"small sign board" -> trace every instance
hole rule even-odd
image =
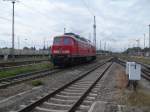
[[[126,75],[129,75],[129,68],[130,64],[135,64],[135,62],[126,62]]]
[[[140,80],[141,78],[141,65],[134,62],[135,63],[130,63],[129,66],[129,80]]]
[[[4,55],[4,60],[7,61],[8,59],[8,55]]]

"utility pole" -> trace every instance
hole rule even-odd
[[[138,39],[136,40],[137,44],[137,46],[138,52],[137,50],[137,55],[139,55],[139,52],[140,48],[139,50],[140,46],[140,40]]]
[[[93,42],[95,46],[96,49],[96,19],[94,15],[94,19],[93,30],[93,35],[94,39],[93,37]]]
[[[106,54],[106,41],[104,44],[104,54]]]
[[[149,25],[149,57],[150,55],[150,23]]]
[[[88,38],[90,42],[91,40],[91,33],[89,33],[89,38]]]
[[[104,49],[106,52],[106,41],[104,45]]]
[[[100,52],[101,50],[101,39],[100,41]]]
[[[64,28],[64,35],[66,32],[66,28]]]
[[[46,48],[45,43],[45,39],[44,37],[43,43],[44,47],[43,45],[43,50],[47,49]]]
[[[104,44],[104,51],[106,51],[106,41]]]
[[[20,48],[20,38],[18,36],[18,51]]]
[[[144,34],[144,49],[145,47],[145,32]]]
[[[14,8],[16,1],[17,0],[2,0],[5,1],[11,1],[12,3],[12,47],[11,51],[12,59],[15,60],[14,51],[14,45],[15,47],[14,43],[15,45],[14,40],[15,40],[14,37],[15,39],[14,35],[15,37],[14,32],[14,23],[15,25],[14,18],[14,10],[15,6]]]
[[[138,39],[136,40],[137,44],[137,47],[140,47],[140,40]]]

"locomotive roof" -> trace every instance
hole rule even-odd
[[[81,41],[82,41],[86,42],[91,43],[91,41],[87,39],[86,39],[83,37],[82,37],[79,35],[72,33],[65,33],[64,35],[72,36],[80,40]]]

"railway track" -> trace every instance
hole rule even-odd
[[[82,110],[83,111],[87,112],[87,111],[97,95],[100,84],[100,80],[111,66],[112,64],[112,62],[104,62],[106,63],[102,63],[93,67],[89,70],[84,73],[82,73],[82,75],[74,80],[64,85],[50,93],[45,94],[47,95],[41,96],[37,96],[37,98],[33,100],[27,105],[21,105],[19,110],[12,112],[31,112],[29,111],[36,112],[73,112],[76,110],[79,112]],[[95,71],[98,69],[100,69],[100,71]],[[95,72],[93,75],[92,72]]]
[[[44,69],[46,70],[35,71],[37,72],[32,72],[24,74],[20,74],[16,76],[5,78],[0,79],[0,89],[8,87],[8,86],[23,82],[24,81],[31,80],[42,77],[55,73],[62,71],[63,70],[57,69]]]
[[[150,71],[150,66],[142,63],[136,62],[142,65],[144,67]]]
[[[146,80],[150,81],[150,70],[147,68],[150,68],[145,65],[140,63],[138,63],[142,65],[142,70],[141,68],[142,74],[142,78],[143,76]],[[123,66],[125,67],[126,65],[126,61],[119,59],[116,61]]]
[[[144,78],[150,81],[150,71],[144,70],[146,69],[142,69],[143,74],[142,75]]]
[[[25,81],[32,80],[38,78],[44,77],[45,76],[50,75],[54,73],[60,72],[66,69],[59,69],[56,67],[52,69],[47,69],[33,72],[22,74],[21,74],[14,76],[6,78],[4,78],[0,79],[0,89],[2,89],[12,85],[20,83]],[[78,66],[76,66],[73,68],[79,67],[84,65],[82,64]],[[104,61],[107,62],[111,60],[111,58],[106,60]],[[69,69],[68,67],[67,69]]]

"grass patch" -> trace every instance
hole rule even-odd
[[[122,112],[150,112],[149,109],[150,111],[150,93],[148,91],[140,90],[139,90],[136,92],[132,90],[133,91],[129,90],[125,90],[120,97],[119,101],[118,102],[119,104],[124,105],[125,105],[122,109],[121,108]]]
[[[130,94],[127,96],[127,103],[131,106],[136,106],[141,107],[146,106],[150,106],[150,94],[146,93],[142,91],[139,91],[137,92],[128,93]]]
[[[43,82],[39,80],[34,80],[31,82],[32,86],[38,86],[43,85]]]
[[[18,62],[27,61],[31,61],[36,60],[34,61],[39,60],[44,60],[45,59],[46,60],[50,58],[46,57],[33,57],[31,58],[17,58],[13,61],[12,59],[4,60],[0,60],[0,63],[13,62]]]
[[[140,57],[136,56],[123,56],[122,54],[121,58],[124,60],[130,60],[139,62],[150,65],[150,59],[148,58],[141,57],[139,56]]]
[[[19,74],[31,72],[35,71],[40,70],[51,68],[54,66],[49,62],[43,62],[45,63],[41,63],[27,66],[16,68],[8,70],[4,71],[6,70],[2,71],[0,71],[0,78],[5,78],[18,75]]]

